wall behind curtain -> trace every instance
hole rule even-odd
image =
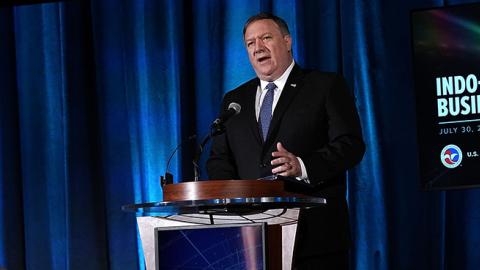
[[[234,0],[228,1],[122,0],[72,1],[55,3],[0,7],[0,266],[9,269],[144,269],[134,216],[119,209],[124,204],[162,200],[158,177],[165,172],[167,159],[174,148],[192,134],[203,136],[217,113],[223,94],[254,76],[242,42],[242,26],[248,17],[260,11],[270,11],[286,19],[293,35],[295,59],[301,66],[342,73],[347,78],[361,116],[367,152],[362,163],[349,173],[348,201],[350,206],[353,240],[351,259],[353,269],[479,269],[480,259],[476,252],[480,243],[480,194],[478,190],[420,192],[416,157],[414,95],[411,75],[409,14],[412,9],[468,2],[464,1],[360,1],[298,1]],[[187,141],[173,159],[169,169],[175,176],[175,181],[192,178],[192,145]]]

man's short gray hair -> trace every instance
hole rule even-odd
[[[256,21],[268,19],[274,21],[276,25],[280,28],[281,32],[284,36],[286,35],[290,35],[290,34],[287,23],[281,18],[270,13],[268,13],[262,12],[249,18],[244,25],[243,30],[243,36],[245,37],[246,30],[248,26],[252,23]]]

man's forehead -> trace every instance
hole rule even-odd
[[[275,32],[281,33],[280,27],[272,20],[270,19],[264,19],[256,21],[248,25],[245,32],[245,39],[253,38],[254,37],[263,35],[267,33],[271,33],[271,34]]]

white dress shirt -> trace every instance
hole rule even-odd
[[[292,62],[282,75],[277,79],[272,82],[278,87],[274,90],[274,94],[272,108],[272,116],[282,92],[284,88],[288,78],[295,64],[295,63],[292,59]],[[264,98],[268,90],[266,88],[267,84],[271,82],[268,81],[260,80],[260,86],[257,87],[257,90],[255,104],[255,110],[257,122],[259,117],[260,109]],[[308,182],[308,177],[305,166],[301,158],[297,157],[298,160],[301,166],[301,171],[302,175],[299,177],[295,177],[299,180],[303,180]]]

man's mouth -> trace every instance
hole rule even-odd
[[[270,56],[261,56],[263,57],[259,57],[257,60],[257,62],[262,63],[267,60],[271,58]]]

